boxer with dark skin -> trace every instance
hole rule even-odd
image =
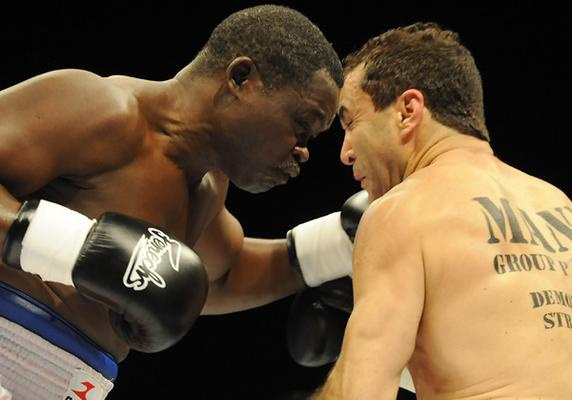
[[[197,252],[205,266],[209,282],[209,293],[202,313],[222,313],[254,307],[288,295],[304,286],[302,278],[290,265],[284,240],[245,239],[240,223],[224,207],[229,181],[249,192],[263,192],[298,175],[301,164],[308,159],[307,142],[330,126],[336,114],[338,94],[342,79],[341,65],[335,52],[317,27],[299,13],[283,7],[262,6],[241,11],[224,20],[214,31],[208,43],[192,62],[169,80],[160,82],[124,76],[103,77],[83,70],[59,70],[37,76],[0,92],[0,240],[2,244],[24,200],[39,198],[63,205],[94,219],[107,210],[119,212],[165,228],[174,236]],[[0,281],[22,291],[55,311],[119,361],[126,357],[129,347],[111,327],[106,306],[85,299],[72,286],[43,280],[36,276],[0,263]]]
[[[418,23],[388,31],[372,39],[346,59],[344,85],[340,95],[339,117],[346,132],[340,157],[368,193],[371,203],[359,222],[353,256],[354,307],[346,329],[341,354],[325,385],[312,399],[395,399],[402,368],[409,367],[419,399],[445,400],[524,399],[572,399],[571,365],[572,347],[572,203],[565,193],[556,187],[504,163],[493,154],[484,117],[483,93],[480,75],[470,52],[460,43],[457,34],[433,24]]]

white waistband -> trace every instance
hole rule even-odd
[[[54,345],[10,320],[0,317],[0,365],[1,387],[10,392],[15,400],[54,400],[77,399],[100,400],[104,399],[113,387],[113,383],[78,358]],[[82,396],[82,392],[87,392],[87,396]]]

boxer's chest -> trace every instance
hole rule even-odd
[[[213,205],[216,201],[211,179],[206,175],[202,182],[195,187],[189,188],[183,172],[165,160],[157,160],[152,163],[141,164],[135,163],[120,169],[86,179],[64,178],[56,179],[32,196],[60,203],[72,209],[94,218],[107,211],[123,213],[163,227],[174,236],[193,245],[206,225],[211,220],[214,213]]]

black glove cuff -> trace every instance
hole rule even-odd
[[[291,266],[296,270],[301,277],[306,287],[310,287],[306,283],[299,262],[297,254],[295,242],[294,237],[293,230],[289,230],[286,235],[286,241],[289,261]]]
[[[39,204],[39,200],[31,200],[24,202],[19,210],[15,220],[7,231],[2,251],[2,261],[8,265],[16,268],[21,269],[20,260],[22,249],[22,241],[32,219]]]

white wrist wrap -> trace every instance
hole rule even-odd
[[[340,212],[336,212],[307,222],[292,228],[298,262],[305,282],[309,287],[314,287],[328,281],[350,275],[352,271],[352,259],[353,245],[341,225]]]
[[[406,367],[402,372],[401,376],[400,377],[400,387],[409,391],[413,393],[417,393],[416,392],[412,378],[410,373],[408,369]]]
[[[80,250],[83,245],[88,234],[95,221],[77,212],[60,205],[47,201],[41,200],[22,241],[22,250],[20,258],[20,263],[23,270],[31,273],[38,274],[45,281],[50,281],[73,285],[72,278],[72,270]]]

